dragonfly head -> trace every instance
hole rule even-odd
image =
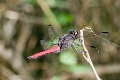
[[[78,31],[74,30],[72,30],[68,33],[74,35],[73,37],[76,39],[78,38]]]

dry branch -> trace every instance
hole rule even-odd
[[[80,31],[80,41],[82,45],[83,49],[82,53],[84,58],[85,58],[85,59],[89,64],[90,65],[93,72],[97,80],[101,80],[98,75],[95,69],[91,59],[88,51],[85,45],[84,41],[83,32],[85,29],[85,28],[89,29],[89,27],[86,27],[81,30]],[[91,28],[90,27],[90,29],[91,29]]]

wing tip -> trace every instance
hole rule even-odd
[[[48,25],[51,26],[51,24]]]
[[[45,39],[41,39],[39,40],[43,40]]]

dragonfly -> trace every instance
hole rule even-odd
[[[69,31],[69,33],[64,35],[59,38],[57,43],[55,44],[50,48],[46,50],[32,55],[26,58],[31,59],[36,59],[44,55],[50,54],[53,53],[58,53],[66,49],[74,43],[75,42],[73,41],[77,39],[79,35],[78,36],[78,31],[74,30],[70,30],[72,31]],[[54,36],[54,39],[58,38],[58,36],[51,25],[50,24],[48,29],[50,38],[52,37],[53,38],[52,36]],[[48,43],[44,40],[41,40],[41,44],[42,44],[44,48],[46,48],[46,44],[50,44]]]
[[[49,42],[42,39],[40,42],[41,42],[41,44],[45,50],[41,52],[39,52],[27,57],[29,59],[38,59],[38,58],[48,54],[56,53],[60,53],[60,52],[65,50],[70,47],[72,47],[72,49],[76,52],[79,52],[83,50],[80,50],[78,51],[78,47],[79,47],[82,45],[77,43],[79,40],[78,41],[79,37],[79,34],[77,30],[72,30],[68,32],[70,33],[66,34],[62,35],[64,36],[59,37],[59,36],[56,32],[51,25],[49,25],[48,30],[50,38],[52,41],[53,42]],[[108,34],[108,32],[107,32],[103,32],[101,33]],[[87,37],[91,36],[93,35],[88,34]],[[92,46],[89,47],[95,48],[98,49],[96,47]],[[57,39],[57,43],[56,41]]]

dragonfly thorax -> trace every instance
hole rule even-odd
[[[68,33],[70,34],[66,34],[60,37],[58,43],[59,48],[60,46],[60,50],[63,50],[69,47],[70,45],[71,47],[71,45],[74,41],[74,40],[78,38],[78,32],[76,30],[72,30]]]

